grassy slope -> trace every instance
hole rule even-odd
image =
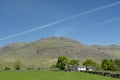
[[[108,77],[107,77],[96,75],[89,74],[85,73],[82,73],[78,72],[80,73],[76,72],[31,72],[33,71],[29,72],[16,72],[12,71],[14,72],[0,72],[0,80],[118,80],[120,79],[116,79]]]

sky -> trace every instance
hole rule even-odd
[[[0,46],[2,46],[13,43],[18,42],[28,42],[35,41],[42,38],[45,38],[53,36],[62,36],[74,39],[84,44],[89,45],[116,45],[120,45],[120,0],[0,0]]]

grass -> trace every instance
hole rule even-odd
[[[120,80],[120,79],[116,79],[108,77],[101,76],[97,75],[87,74],[89,73],[74,72],[49,72],[45,71],[47,72],[42,72],[28,71],[1,71],[0,74],[0,80]]]

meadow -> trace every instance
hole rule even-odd
[[[120,80],[120,79],[110,78],[112,77],[106,77],[98,75],[88,74],[89,73],[75,72],[54,72],[46,71],[42,72],[36,71],[1,71],[0,74],[0,80]]]

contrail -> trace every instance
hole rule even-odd
[[[105,21],[102,22],[96,25],[101,25],[109,23],[120,20],[120,18],[115,18]]]
[[[92,9],[81,13],[76,15],[72,16],[59,20],[55,21],[45,25],[43,25],[39,27],[34,28],[20,33],[14,34],[16,35],[11,35],[0,39],[0,41],[6,40],[12,38],[25,34],[29,33],[30,32],[38,30],[49,27],[56,24],[61,23],[61,22],[69,20],[77,17],[91,13],[101,10],[115,6],[120,4],[120,1],[113,3],[103,6]]]

